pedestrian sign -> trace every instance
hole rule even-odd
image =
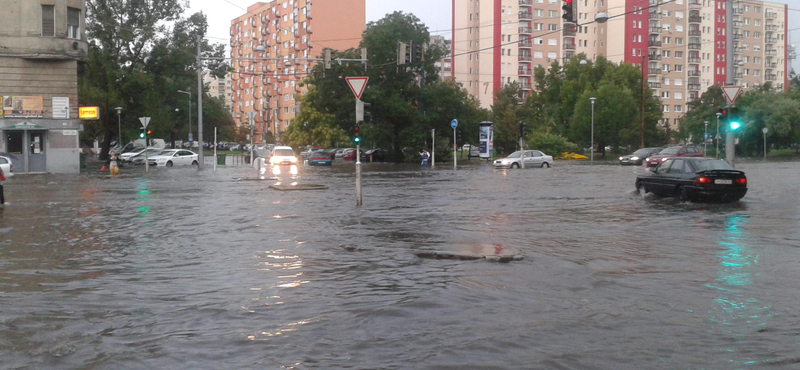
[[[458,121],[455,119],[454,118],[451,122],[451,127],[452,129],[456,129],[458,125]]]

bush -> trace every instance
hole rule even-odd
[[[534,133],[527,136],[527,148],[539,150],[549,155],[558,156],[562,153],[577,150],[577,145],[566,140],[567,139],[560,135],[541,132],[542,133]]]

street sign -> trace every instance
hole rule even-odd
[[[705,133],[704,136],[705,139],[708,139],[709,135],[709,133]]]
[[[733,104],[740,93],[741,91],[741,86],[723,86],[722,89],[724,93],[725,96],[730,103],[731,104]]]
[[[84,120],[98,120],[99,118],[99,107],[95,106],[90,106],[92,107],[79,107],[79,119]]]
[[[766,135],[768,132],[769,131],[767,127],[765,127],[762,129],[762,133]]]
[[[188,137],[188,141],[191,142],[193,141],[193,135],[190,133]]]
[[[369,78],[367,77],[346,77],[346,80],[351,90],[356,98],[360,100],[361,96],[362,95]]]
[[[455,119],[453,119],[450,124],[452,129],[456,129],[458,125],[458,121]]]
[[[142,124],[142,125],[145,129],[148,125],[151,119],[151,117],[140,117],[139,119]]]

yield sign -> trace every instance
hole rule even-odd
[[[139,119],[144,129],[145,128],[148,126],[148,125],[150,121],[151,117],[140,117]]]
[[[740,93],[741,91],[741,86],[723,86],[722,89],[728,101],[729,101],[732,105]]]
[[[356,98],[360,100],[361,96],[362,95],[369,78],[367,77],[346,77],[346,81],[354,94]]]

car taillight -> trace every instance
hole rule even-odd
[[[737,178],[736,180],[735,178],[735,183],[741,185],[746,185],[747,183],[747,182],[746,178]]]
[[[13,173],[14,171],[14,169],[13,164],[10,164],[10,172]]]
[[[695,179],[693,183],[696,185],[706,185],[711,183],[711,179],[707,177],[700,177],[696,179]]]

